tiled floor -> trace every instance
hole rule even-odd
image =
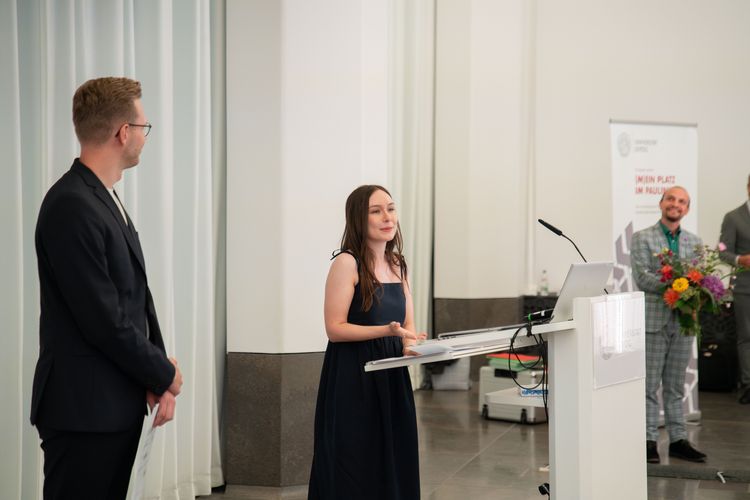
[[[418,410],[421,470],[422,498],[431,500],[542,499],[537,486],[548,481],[549,473],[539,470],[548,463],[548,436],[546,424],[527,426],[505,422],[483,420],[477,412],[477,391],[416,391],[415,398]],[[706,464],[696,465],[667,457],[667,435],[659,441],[663,464],[677,465],[693,477],[706,477],[718,470],[737,471],[745,478],[750,477],[750,405],[737,405],[735,394],[700,393],[700,406],[703,415],[700,425],[689,425],[689,439],[710,458]],[[691,480],[650,476],[648,480],[648,500],[711,500],[750,499],[750,486],[744,482],[728,482],[724,485],[717,479]],[[248,489],[244,491],[231,490],[227,493],[216,493],[208,498],[212,500],[239,500],[281,498],[274,490]],[[283,495],[285,499],[302,499],[307,497],[299,489]]]

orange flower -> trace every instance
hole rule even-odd
[[[689,280],[698,285],[703,278],[703,274],[699,271],[696,269],[691,269],[686,275]]]
[[[675,290],[669,287],[665,292],[663,296],[664,301],[670,308],[674,308],[676,303],[680,297],[680,293]]]

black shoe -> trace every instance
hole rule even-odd
[[[706,455],[696,449],[686,439],[682,439],[669,444],[669,456],[674,457],[693,462],[705,462]]]
[[[656,464],[660,463],[660,459],[657,448],[657,441],[647,440],[646,443],[646,447],[647,463],[652,463]]]
[[[738,401],[741,404],[750,404],[750,388],[747,388],[741,396]]]

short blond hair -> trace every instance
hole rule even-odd
[[[83,144],[102,144],[110,138],[116,128],[123,124],[135,120],[137,113],[134,102],[141,97],[141,86],[140,82],[124,77],[104,77],[86,81],[76,91],[73,98],[72,114],[75,131],[79,141]]]

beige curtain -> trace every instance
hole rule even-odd
[[[0,9],[0,112],[0,150],[4,151],[3,181],[0,185],[0,219],[4,237],[0,242],[0,326],[5,342],[0,354],[0,396],[5,408],[0,414],[0,499],[41,499],[41,454],[36,430],[29,425],[29,404],[33,371],[38,352],[39,295],[33,236],[38,207],[47,188],[68,169],[78,151],[70,116],[71,98],[78,85],[91,77],[120,74],[142,81],[146,114],[154,125],[138,167],[126,173],[117,188],[140,233],[146,258],[149,278],[169,354],[178,358],[186,381],[174,421],[157,432],[145,482],[145,498],[188,499],[210,493],[212,485],[222,484],[219,442],[219,389],[224,351],[223,310],[216,307],[215,284],[222,286],[222,260],[216,256],[223,222],[222,204],[213,201],[223,179],[223,127],[212,128],[212,123],[223,123],[223,76],[212,77],[212,65],[223,70],[222,49],[212,39],[223,40],[223,2],[204,0],[159,1],[133,0],[1,0]]]
[[[392,63],[392,76],[393,94],[391,121],[392,138],[390,183],[399,206],[400,221],[404,235],[406,257],[409,268],[414,303],[416,328],[427,333],[431,330],[433,233],[433,169],[434,73],[435,49],[434,45],[435,11],[435,0],[416,0],[408,2],[395,2],[394,9]],[[423,369],[417,366],[411,370],[413,384],[416,389],[421,385]]]

